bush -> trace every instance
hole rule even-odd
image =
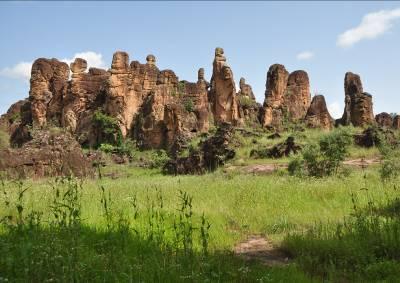
[[[107,115],[100,110],[95,111],[95,112],[93,116],[93,121],[95,125],[99,130],[100,134],[99,140],[102,142],[108,143],[114,145],[120,146],[122,143],[122,135],[117,119],[108,115]]]
[[[99,150],[100,150],[106,153],[111,153],[128,156],[128,157],[132,158],[133,157],[136,150],[137,150],[135,145],[133,141],[131,140],[124,140],[120,145],[116,146],[107,143],[103,143],[99,146]]]
[[[380,170],[379,168],[380,177],[382,181],[382,182],[386,182],[393,181],[397,179],[400,173],[400,154],[399,150],[395,147],[391,146],[386,143],[382,143],[379,147],[379,150],[382,156],[382,160]]]
[[[291,175],[295,175],[304,172],[311,176],[319,177],[337,174],[342,162],[348,154],[348,148],[352,142],[352,136],[346,129],[340,128],[322,137],[317,144],[310,144],[306,146],[302,152],[302,158],[293,160],[290,162],[288,170]]]
[[[239,95],[239,103],[242,107],[249,108],[254,107],[256,104],[256,102],[250,98],[251,97],[241,95],[240,97]]]
[[[194,104],[192,100],[190,99],[186,100],[184,103],[184,107],[186,111],[190,113],[194,111]]]
[[[162,168],[166,164],[169,159],[167,152],[164,150],[157,150],[152,153],[150,159],[150,167],[153,168]]]

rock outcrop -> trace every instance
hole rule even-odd
[[[393,119],[393,128],[396,129],[400,129],[400,115],[396,115]]]
[[[397,139],[393,130],[385,128],[379,128],[375,126],[371,126],[367,128],[362,132],[362,133],[354,135],[354,141],[356,145],[369,148],[369,147],[378,146],[384,142],[387,144],[394,146],[399,144],[399,141]]]
[[[214,171],[228,160],[234,158],[236,152],[229,146],[233,136],[233,128],[231,124],[223,122],[218,128],[216,133],[212,136],[199,144],[199,150],[192,150],[188,157],[177,157],[167,162],[163,169],[166,174],[172,174],[176,175],[183,174],[202,174],[208,171]]]
[[[67,64],[56,59],[50,59],[40,58],[33,63],[31,73],[29,98],[31,103],[31,109],[33,124],[33,126],[42,127],[46,125],[49,121],[56,126],[60,126],[61,116],[63,105],[63,98],[66,94],[69,75],[69,68]]]
[[[7,149],[0,152],[0,172],[6,173],[6,176],[14,178],[29,177],[37,177],[67,175],[72,174],[76,176],[89,176],[93,174],[94,170],[90,161],[83,153],[79,144],[71,134],[59,132],[53,132],[44,130],[37,133],[31,141],[25,143],[21,148],[13,149]]]
[[[291,73],[288,78],[287,86],[286,91],[284,97],[284,103],[288,116],[289,121],[298,121],[304,118],[310,105],[311,97],[310,90],[310,86],[308,74],[304,71],[300,70]]]
[[[393,119],[391,115],[385,112],[381,112],[383,113],[380,113],[375,116],[375,120],[379,126],[383,127],[390,128],[393,126]]]
[[[259,116],[261,108],[261,104],[256,102],[254,94],[250,85],[246,83],[244,78],[240,78],[240,89],[237,95],[237,100],[239,112],[239,117],[246,125],[255,127],[259,125]]]
[[[290,136],[283,142],[266,149],[257,150],[255,149],[250,152],[250,157],[257,158],[280,158],[285,156],[289,156],[291,153],[295,154],[301,150],[301,146],[295,143],[295,138]]]
[[[221,48],[215,48],[215,58],[213,64],[213,72],[211,80],[211,87],[209,95],[209,99],[211,103],[215,122],[218,123],[228,122],[234,124],[234,125],[239,123],[239,111],[236,96],[236,89],[232,71],[230,67],[226,63],[226,59],[224,55],[224,50]]]
[[[268,70],[264,105],[263,106],[262,122],[263,126],[275,128],[279,129],[282,125],[284,121],[293,122],[297,122],[303,120],[310,105],[311,96],[310,93],[310,87],[308,75],[305,71],[300,70],[289,73],[282,64],[274,64]]]
[[[266,127],[280,128],[282,126],[283,118],[283,105],[284,99],[283,99],[287,84],[289,73],[283,65],[277,64],[273,64],[269,69],[267,73],[266,86],[265,98],[263,106],[262,125]]]
[[[96,136],[95,130],[93,123],[93,112],[104,104],[105,96],[104,90],[105,86],[105,83],[109,77],[109,73],[104,70],[96,68],[91,68],[86,73],[87,65],[86,59],[77,58],[69,65],[72,73],[71,79],[68,84],[68,88],[63,100],[62,118],[61,123],[63,127],[76,136],[77,140],[82,144],[90,146],[95,146]]]
[[[320,128],[325,130],[329,130],[333,128],[334,124],[334,120],[331,116],[327,108],[324,96],[322,95],[315,95],[312,100],[311,104],[308,110],[305,118],[305,122],[308,127],[313,128]]]
[[[359,75],[348,72],[345,76],[344,82],[345,96],[345,106],[344,113],[339,122],[343,125],[347,125],[351,124],[355,126],[366,126],[374,123],[375,121],[373,111],[372,95],[363,91],[361,80]]]

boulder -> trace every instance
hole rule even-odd
[[[277,144],[272,147],[266,149],[256,150],[252,150],[250,153],[250,157],[257,158],[281,158],[285,156],[289,156],[291,153],[295,154],[301,150],[301,146],[295,143],[295,141],[294,137],[289,136],[284,142],[280,143]]]
[[[70,133],[64,133],[61,129],[51,131],[47,130],[37,132],[31,141],[27,142],[17,149],[7,149],[0,152],[0,172],[7,174],[5,175],[12,178],[29,177],[49,177],[65,175],[86,176],[91,176],[94,172],[91,162],[86,157],[83,153],[79,144]]]
[[[393,119],[391,115],[385,112],[384,112],[377,114],[375,117],[375,121],[377,122],[378,126],[382,127],[391,128],[393,125]]]
[[[313,98],[310,106],[305,117],[305,122],[308,127],[313,128],[320,128],[325,130],[329,130],[333,128],[335,122],[333,118],[331,116],[327,108],[324,96],[322,95],[317,95],[313,97]]]
[[[390,145],[396,145],[399,143],[396,137],[394,132],[392,130],[385,128],[379,128],[375,126],[371,127],[366,128],[361,134],[358,134],[354,135],[354,141],[356,145],[369,148],[369,147],[378,146],[384,142]]]
[[[234,158],[236,152],[229,146],[233,136],[233,126],[229,123],[221,123],[214,135],[203,141],[199,145],[199,150],[192,150],[187,157],[176,157],[167,162],[163,169],[166,174],[172,174],[176,175],[181,174],[202,174],[208,171],[209,172],[215,171],[218,167],[223,165],[228,160]]]

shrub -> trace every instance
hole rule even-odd
[[[240,97],[239,95],[239,102],[242,107],[249,108],[254,107],[256,104],[256,102],[250,98],[251,97],[241,95]]]
[[[337,174],[342,162],[348,154],[348,148],[352,142],[352,136],[346,129],[340,128],[322,137],[317,144],[310,144],[306,146],[302,152],[302,158],[293,160],[289,163],[289,174],[295,175],[304,171],[309,175],[319,177],[335,174]]]
[[[122,143],[122,135],[117,119],[108,115],[107,115],[100,110],[96,110],[93,116],[93,121],[96,126],[99,130],[100,134],[100,138],[99,138],[101,142],[105,142],[110,144],[120,146]]]
[[[150,167],[153,168],[162,168],[166,164],[169,159],[168,155],[166,151],[161,149],[161,150],[154,151],[151,155],[150,160]]]
[[[116,146],[107,143],[103,143],[99,146],[99,150],[100,150],[106,153],[113,153],[127,156],[131,158],[134,156],[136,150],[137,150],[135,145],[133,141],[131,140],[126,140],[120,143],[120,145]]]
[[[184,107],[186,111],[190,113],[194,111],[194,104],[192,100],[190,99],[186,100],[184,103]]]
[[[378,148],[382,156],[382,160],[380,170],[379,168],[380,177],[382,181],[382,182],[386,182],[393,181],[397,179],[400,173],[400,153],[398,149],[386,143],[382,143]]]

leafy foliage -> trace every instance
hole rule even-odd
[[[337,174],[342,162],[348,154],[348,149],[352,142],[352,136],[345,128],[341,128],[326,135],[322,136],[318,143],[319,144],[310,144],[306,146],[302,152],[302,157],[292,160],[289,165],[289,173],[293,175],[304,173],[310,176],[320,177],[335,174]]]
[[[113,117],[107,115],[100,110],[96,110],[93,116],[93,121],[100,133],[100,141],[98,145],[99,146],[103,142],[118,146],[122,145],[122,134],[117,120]]]
[[[184,103],[184,107],[186,111],[190,113],[194,111],[194,104],[192,100],[193,99],[187,99]]]

